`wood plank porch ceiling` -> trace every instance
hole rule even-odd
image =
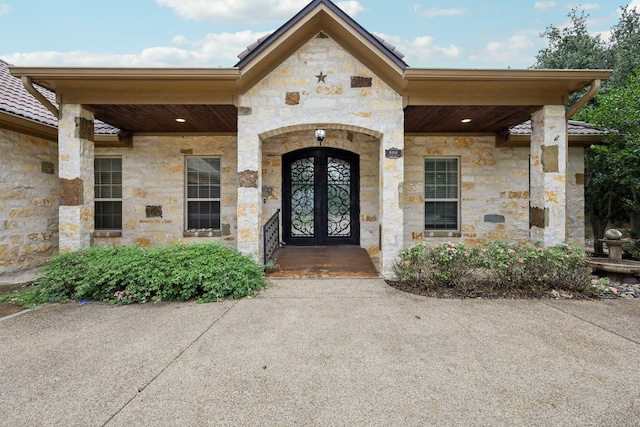
[[[97,119],[123,130],[134,132],[161,133],[237,133],[237,107],[230,105],[94,105],[89,104],[88,108],[94,111]],[[405,133],[495,133],[528,120],[532,112],[536,110],[538,106],[407,106],[405,110]],[[466,124],[460,121],[469,117],[472,121]],[[184,118],[185,122],[176,122],[175,118]]]
[[[252,87],[240,69],[88,69],[11,67],[10,72],[17,77],[28,77],[35,83],[56,93],[58,102],[83,104],[94,111],[96,118],[125,131],[140,132],[212,133],[237,131],[237,98]],[[531,113],[544,105],[566,104],[569,94],[590,85],[596,79],[606,79],[612,73],[608,70],[454,70],[408,69],[397,76],[396,86],[404,86],[399,91],[405,102],[405,131],[409,133],[493,133],[502,131],[529,119]],[[175,118],[185,118],[185,123],[176,123]],[[461,123],[464,118],[472,119],[469,123]]]

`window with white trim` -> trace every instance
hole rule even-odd
[[[122,158],[117,158],[95,157],[94,162],[94,226],[95,230],[122,230]]]
[[[460,219],[459,218],[460,204],[459,187],[459,158],[451,158],[439,157],[437,158],[425,158],[425,163],[424,182],[425,216],[424,220],[425,226],[425,230],[445,231],[454,230],[459,230]]]
[[[221,226],[221,181],[220,158],[204,157],[187,157],[186,162],[186,230],[198,230],[205,229],[220,230]]]

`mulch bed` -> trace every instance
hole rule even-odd
[[[452,287],[415,287],[403,282],[386,280],[387,284],[397,289],[405,292],[428,297],[447,299],[464,299],[468,298],[485,299],[578,299],[582,300],[589,299],[600,299],[599,295],[574,292],[541,290],[497,289],[486,283],[479,283],[464,288]]]

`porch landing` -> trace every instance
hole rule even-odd
[[[371,259],[365,249],[358,246],[287,246],[278,249],[275,256],[276,269],[267,270],[267,277],[272,278],[338,278],[342,277],[349,278],[377,278],[379,275]]]

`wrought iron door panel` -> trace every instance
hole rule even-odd
[[[316,147],[289,152],[283,156],[283,240],[288,244],[311,245],[342,244],[359,244],[359,155],[344,150]]]
[[[327,170],[327,195],[328,209],[327,213],[328,229],[327,228],[328,237],[351,237],[351,167],[348,161],[336,158],[328,157]]]
[[[292,237],[315,237],[315,172],[314,156],[293,161],[291,165],[291,222],[290,232]]]

